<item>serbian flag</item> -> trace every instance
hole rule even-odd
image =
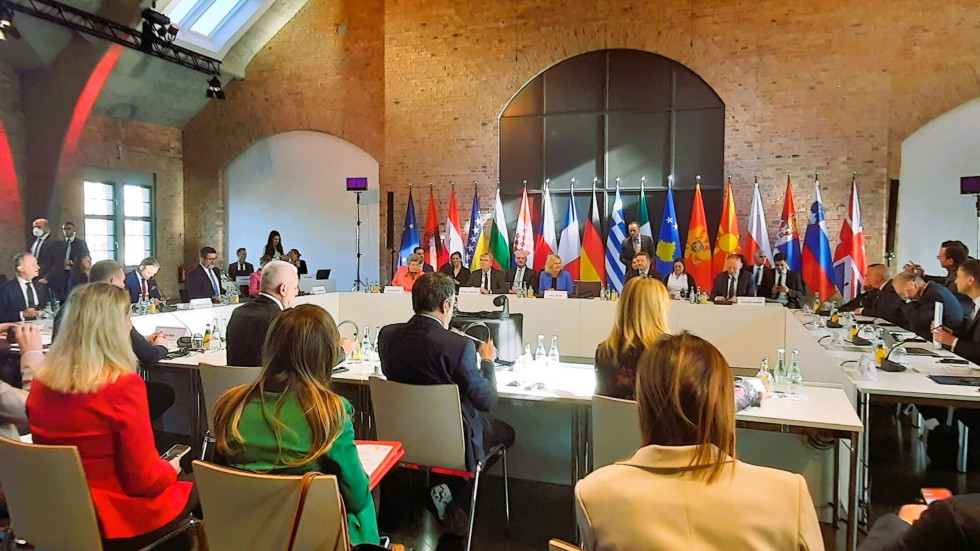
[[[586,222],[582,246],[582,253],[580,265],[580,280],[605,282],[605,266],[601,233],[601,223],[595,187],[593,183],[590,217]]]
[[[498,269],[505,270],[509,269],[510,265],[510,249],[508,241],[508,233],[507,226],[502,206],[499,187],[496,192],[493,221],[489,239],[489,249],[494,258],[493,267]]]
[[[574,201],[574,194],[573,187],[570,187],[569,201],[569,205],[563,228],[560,235],[558,250],[558,254],[561,258],[563,265],[563,269],[567,270],[571,275],[573,280],[578,280],[580,271],[581,238],[579,232],[579,223],[576,209]]]
[[[840,242],[836,249],[834,257],[834,279],[843,296],[844,300],[851,300],[859,294],[864,283],[868,266],[863,230],[856,184],[856,177],[852,174],[852,184],[848,212],[841,229],[840,236]]]
[[[717,274],[724,270],[727,257],[731,254],[740,253],[739,230],[730,178],[726,185],[725,197],[714,250],[712,264],[713,273]]]
[[[522,198],[520,206],[513,248],[513,252],[522,251],[527,252],[527,262],[528,266],[534,266],[534,255],[535,245],[533,233],[533,226],[529,204],[526,185],[523,188]]]
[[[753,193],[753,198],[749,218],[749,226],[743,250],[748,262],[752,263],[757,250],[763,251],[766,256],[766,265],[771,267],[773,264],[771,249],[767,226],[763,210],[763,206],[758,183],[756,180]]]
[[[554,213],[550,196],[549,181],[546,180],[543,189],[542,212],[539,229],[535,246],[535,253],[534,261],[532,265],[535,271],[539,271],[543,270],[547,256],[556,252],[558,249],[555,227]]]
[[[461,229],[455,195],[455,186],[452,187],[446,226],[446,232],[444,246],[447,256],[452,254],[458,252],[465,257],[465,248],[461,233]]]
[[[605,269],[609,286],[617,291],[621,291],[624,285],[624,267],[619,258],[622,243],[626,235],[626,227],[623,209],[623,202],[621,198],[618,182],[617,183],[616,194],[612,209],[610,224],[607,235],[605,257]]]
[[[399,257],[399,266],[408,264],[407,257],[413,253],[414,249],[420,246],[416,225],[417,225],[411,186],[409,189],[409,196],[403,228]]]
[[[426,224],[421,245],[425,250],[425,262],[437,269],[450,260],[443,246],[443,242],[439,234],[439,226],[436,205],[432,188],[430,186],[430,200],[427,211]]]
[[[798,228],[795,217],[795,210],[791,187],[790,176],[787,174],[787,185],[784,206],[774,248],[785,255],[789,269],[800,273],[802,269],[800,242]]]
[[[802,254],[802,277],[807,287],[820,294],[821,300],[826,300],[835,294],[836,290],[832,277],[833,271],[833,264],[832,257],[819,187],[819,182],[815,180],[815,199],[811,206]]]
[[[686,272],[690,274],[701,289],[710,289],[715,275],[712,270],[711,259],[711,248],[703,202],[699,183],[696,188],[688,234],[686,242],[684,255]]]

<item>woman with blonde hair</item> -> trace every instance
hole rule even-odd
[[[349,402],[332,391],[330,381],[332,370],[340,353],[339,334],[332,316],[319,306],[307,304],[286,310],[274,318],[266,334],[262,356],[262,370],[255,382],[233,388],[220,398],[213,413],[218,453],[228,466],[256,472],[293,475],[314,472],[336,475],[346,509],[351,544],[379,543],[377,521],[368,478],[361,465],[354,442],[353,409]]]
[[[598,345],[595,355],[596,394],[625,399],[634,399],[634,390],[636,375],[636,363],[645,350],[653,347],[660,336],[670,332],[667,321],[667,315],[671,302],[665,286],[657,279],[640,277],[628,281],[618,302],[615,321],[609,337]]]
[[[544,268],[539,275],[539,290],[542,294],[548,290],[554,290],[565,291],[571,295],[574,291],[574,284],[571,274],[567,270],[563,270],[562,260],[560,256],[556,254],[550,254],[546,259]]]
[[[596,470],[575,485],[577,521],[587,549],[604,551],[641,549],[674,550],[702,549],[751,550],[755,551],[822,550],[824,546],[816,513],[805,479],[800,475],[738,462],[736,456],[733,378],[728,364],[716,348],[704,340],[686,332],[676,336],[666,335],[642,355],[638,363],[636,392],[643,445],[631,458]]]
[[[145,383],[136,372],[137,361],[130,339],[130,294],[123,288],[105,283],[93,283],[76,288],[67,301],[64,322],[42,364],[38,366],[27,402],[30,426],[34,443],[77,446],[99,520],[105,549],[139,549],[175,529],[198,504],[192,483],[178,481],[179,459],[168,462],[158,455],[150,422]]]

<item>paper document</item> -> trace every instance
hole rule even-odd
[[[385,459],[393,448],[393,446],[387,445],[365,444],[357,444],[357,449],[360,461],[366,473],[370,475],[375,472]]]

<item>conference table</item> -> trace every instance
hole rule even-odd
[[[523,341],[534,346],[538,335],[557,336],[563,359],[558,366],[536,366],[518,373],[504,367],[496,373],[500,401],[492,415],[513,425],[519,437],[509,456],[512,477],[571,485],[592,470],[592,436],[598,428],[591,424],[591,404],[595,381],[592,359],[596,345],[606,337],[613,323],[617,303],[595,299],[510,299],[509,312],[523,314]],[[846,510],[848,549],[856,543],[860,437],[865,427],[856,412],[854,386],[835,362],[826,358],[814,362],[801,353],[806,384],[799,400],[776,396],[737,414],[739,456],[744,460],[804,474],[822,519],[836,524],[842,509]],[[734,367],[753,375],[763,357],[775,358],[777,349],[791,345],[794,338],[824,350],[791,311],[777,305],[753,306],[696,305],[673,300],[667,320],[673,332],[688,330],[711,341]],[[407,320],[412,316],[410,294],[331,293],[298,297],[297,302],[323,306],[341,324],[342,335],[355,337],[350,328],[378,327]],[[204,427],[198,376],[186,376],[190,369],[226,364],[224,351],[208,351],[170,360],[146,371],[150,378],[184,372],[183,380],[190,384],[183,398],[198,406],[172,414],[185,416],[179,425],[190,426],[191,445],[199,448]],[[359,437],[370,436],[372,425],[368,377],[381,373],[377,362],[348,360],[332,380],[338,392],[350,400],[358,414],[355,422]],[[135,328],[147,334],[161,327],[184,327],[192,333],[202,332],[208,322],[223,326],[237,304],[194,310],[184,310],[132,317]],[[461,312],[495,311],[491,297],[461,295],[458,301]],[[809,445],[820,440],[832,443],[825,449]]]

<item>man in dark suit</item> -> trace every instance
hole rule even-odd
[[[928,340],[932,338],[932,324],[934,317],[935,303],[943,303],[942,325],[954,331],[959,330],[964,321],[964,313],[959,301],[955,297],[949,289],[935,282],[927,282],[917,275],[907,272],[902,272],[892,279],[892,283],[898,296],[906,302],[901,305],[906,321],[905,328]]]
[[[531,267],[527,266],[527,252],[518,250],[514,253],[515,259],[515,266],[505,272],[505,281],[510,293],[515,295],[522,285],[526,288],[537,288],[538,284],[537,274]]]
[[[865,288],[859,296],[841,306],[840,310],[844,312],[853,311],[857,314],[883,319],[898,326],[905,326],[907,322],[901,307],[903,301],[895,291],[888,268],[883,263],[869,265],[865,281]]]
[[[200,264],[189,272],[186,279],[186,288],[189,299],[210,298],[215,302],[220,302],[223,291],[221,284],[221,272],[215,265],[217,257],[216,250],[211,247],[205,247],[200,250]]]
[[[130,334],[131,345],[141,367],[145,368],[153,366],[163,360],[168,355],[168,350],[165,345],[167,340],[163,332],[158,331],[149,336],[145,337],[137,331],[135,327],[131,327]],[[150,381],[145,381],[151,421],[158,419],[166,411],[172,406],[175,400],[175,391],[167,384]],[[124,288],[126,276],[123,266],[112,260],[102,260],[94,264],[91,269],[89,284],[104,283]],[[65,308],[61,308],[54,319],[52,337],[56,336],[60,328]]]
[[[59,300],[63,300],[66,295],[67,283],[70,277],[73,260],[80,254],[89,255],[89,250],[85,241],[76,236],[75,226],[73,222],[65,222],[62,226],[62,231],[65,239],[54,242],[52,254],[54,259],[54,263],[63,265],[63,269],[52,269],[51,278],[48,284],[49,289]]]
[[[455,287],[452,279],[444,274],[423,274],[415,283],[412,290],[414,316],[406,323],[392,324],[382,328],[378,337],[381,368],[387,379],[400,383],[421,385],[456,384],[459,388],[460,400],[467,443],[465,452],[467,469],[472,472],[493,447],[500,445],[510,448],[515,437],[513,428],[501,421],[481,416],[478,411],[489,412],[497,403],[496,381],[493,362],[496,357],[496,350],[492,341],[482,343],[478,351],[471,340],[447,329],[453,314]]]
[[[247,252],[245,248],[239,248],[236,253],[238,258],[237,262],[235,262],[229,265],[228,270],[229,277],[234,280],[238,277],[249,276],[254,272],[254,266],[246,261],[247,256]]]
[[[467,283],[466,287],[479,287],[482,294],[502,294],[508,292],[508,286],[504,274],[499,270],[492,269],[493,257],[489,252],[481,254],[479,262],[481,269],[471,273],[470,279]]]
[[[772,267],[767,266],[768,258],[765,251],[758,249],[753,256],[753,265],[750,270],[757,289],[757,296],[769,298],[772,293],[772,288],[774,284],[774,271]]]
[[[31,320],[35,319],[48,303],[49,297],[46,285],[35,281],[39,272],[39,265],[35,257],[28,253],[20,253],[14,257],[14,264],[16,276],[0,285],[0,322],[14,322]]]
[[[771,281],[766,282],[766,294],[757,289],[758,296],[764,296],[767,300],[780,303],[791,308],[801,308],[807,294],[807,290],[800,274],[789,269],[784,253],[777,253],[774,258],[775,268],[772,272]]]
[[[926,275],[922,266],[918,264],[910,263],[904,266],[904,270],[919,276],[928,282],[935,282],[948,288],[958,300],[965,311],[972,308],[972,301],[965,295],[957,291],[956,280],[958,267],[969,258],[969,249],[965,244],[957,240],[943,241],[936,257],[940,264],[946,271],[946,275]]]
[[[291,308],[298,289],[299,278],[295,266],[285,261],[275,260],[266,264],[262,269],[260,291],[253,300],[235,309],[230,317],[227,328],[227,365],[242,367],[260,366],[262,349],[267,330],[273,318],[287,308]]]
[[[426,259],[425,249],[422,247],[417,247],[413,249],[413,254],[417,254],[423,260],[421,268],[423,273],[432,273],[435,271],[432,265],[431,265],[423,261]]]
[[[651,258],[648,253],[644,251],[640,251],[633,256],[632,263],[632,267],[625,275],[624,284],[635,277],[650,277],[662,281],[664,279],[662,274],[651,266]]]
[[[742,270],[742,262],[739,254],[732,254],[727,257],[725,270],[716,276],[710,295],[710,300],[720,303],[732,303],[737,302],[737,297],[743,296],[748,297],[756,296],[756,288],[751,274]]]
[[[142,299],[150,299],[155,301],[159,305],[163,303],[159,287],[154,276],[159,270],[160,266],[158,261],[152,257],[147,257],[141,261],[140,265],[133,271],[126,275],[125,282],[125,287],[129,291],[131,298],[131,303],[136,303]]]
[[[619,258],[625,267],[631,267],[633,258],[635,254],[641,251],[646,252],[649,258],[653,258],[655,250],[654,244],[651,237],[640,234],[639,226],[636,221],[628,223],[628,237],[622,242],[620,255]]]
[[[33,242],[28,245],[28,251],[34,256],[39,266],[39,273],[35,278],[35,282],[49,286],[52,280],[60,277],[54,274],[63,270],[63,266],[57,255],[56,239],[51,237],[48,221],[42,217],[33,221],[32,233],[35,238]]]
[[[934,333],[934,339],[958,355],[974,363],[980,363],[980,261],[970,259],[959,266],[956,279],[957,288],[959,292],[971,298],[973,302],[972,312],[967,315],[966,322],[956,331],[946,327],[938,328]]]

